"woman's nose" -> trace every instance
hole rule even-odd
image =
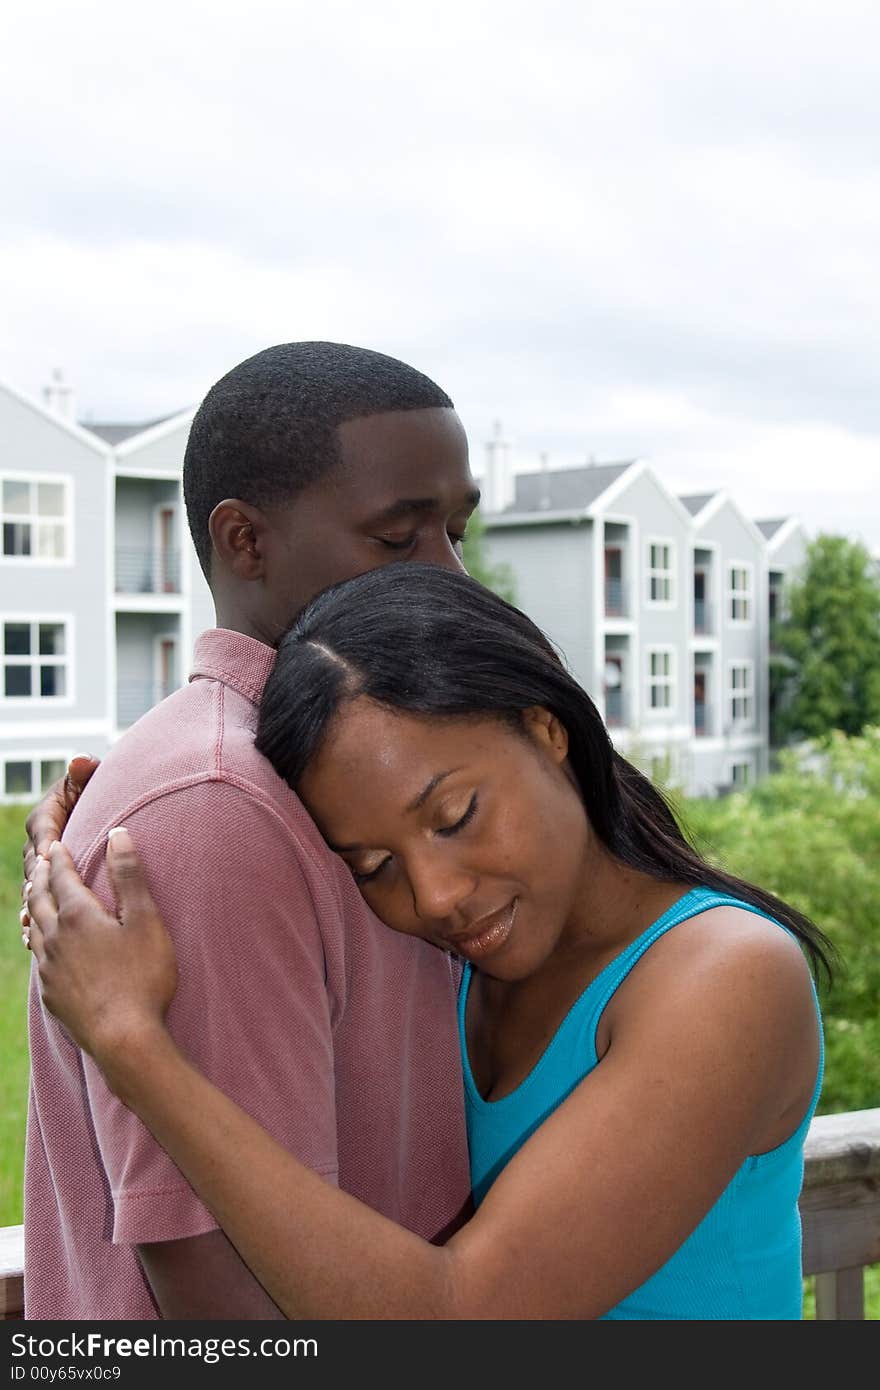
[[[421,856],[418,863],[408,865],[408,871],[416,915],[421,921],[443,920],[451,918],[473,891],[475,884],[474,875],[437,853],[429,853]]]

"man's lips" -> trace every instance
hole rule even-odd
[[[517,914],[518,898],[515,898],[504,907],[482,917],[465,931],[446,937],[449,947],[466,958],[473,960],[488,954],[501,946],[510,934]]]

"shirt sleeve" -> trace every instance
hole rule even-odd
[[[168,1015],[169,1029],[183,1051],[204,1074],[304,1163],[334,1183],[338,1176],[331,1002],[328,993],[322,931],[340,910],[328,884],[324,902],[308,851],[272,804],[236,785],[215,781],[169,792],[125,819],[144,863],[150,887],[178,952],[179,984]],[[113,1242],[134,1244],[191,1237],[215,1228],[217,1223],[149,1132],[108,1090],[95,1066],[86,1058],[85,1068],[96,1139],[113,1196]],[[91,887],[110,905],[114,901],[101,855]]]

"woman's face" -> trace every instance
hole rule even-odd
[[[343,706],[298,788],[303,800],[330,846],[343,856],[372,910],[394,930],[417,936],[465,958],[499,979],[520,979],[532,973],[576,930],[592,836],[583,805],[567,764],[567,734],[556,718],[541,708],[524,712],[521,733],[498,720],[434,719],[401,713],[361,697]]]

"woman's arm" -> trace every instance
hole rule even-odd
[[[687,1237],[783,1109],[814,1015],[804,959],[783,932],[737,918],[736,931],[708,935],[677,927],[672,970],[648,971],[601,1064],[546,1121],[501,1173],[474,1218],[442,1248],[421,1240],[307,1170],[185,1060],[161,1023],[176,980],[174,956],[127,835],[112,838],[107,860],[121,906],[121,926],[82,885],[64,848],[53,845],[48,869],[35,880],[31,899],[32,941],[46,1004],[95,1058],[113,1089],[143,1120],[204,1200],[258,1279],[291,1319],[590,1318],[599,1316],[652,1274]]]

